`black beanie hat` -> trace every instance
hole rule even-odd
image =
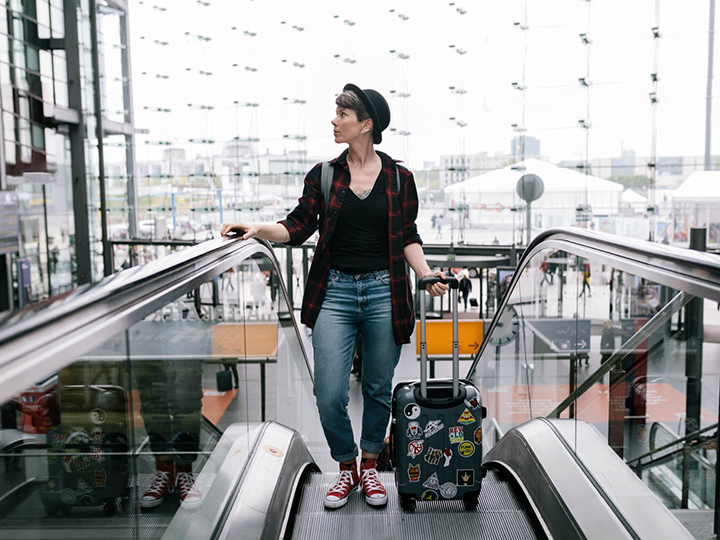
[[[379,92],[371,89],[366,89],[362,90],[354,84],[346,84],[342,91],[351,91],[357,94],[365,106],[373,122],[373,142],[379,145],[382,141],[382,133],[389,125],[391,116],[389,106],[387,102]]]

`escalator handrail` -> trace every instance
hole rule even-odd
[[[631,460],[626,462],[628,466],[632,466],[640,461],[657,453],[677,445],[682,444],[696,438],[701,434],[713,429],[717,429],[719,424],[716,421],[716,423],[691,433],[668,443],[662,446],[636,457]]]
[[[257,254],[267,257],[278,274],[281,294],[287,304],[288,295],[278,262],[271,246],[267,241],[256,239],[222,238],[204,242],[142,266],[121,271],[94,284],[84,285],[70,292],[12,315],[6,320],[7,326],[0,329],[0,402],[7,400],[19,390],[32,384],[45,374],[56,372],[79,356],[106,341],[111,336],[100,329],[113,331],[112,335],[143,319],[171,301],[163,291],[180,288],[192,290],[224,272],[232,266]],[[296,319],[290,309],[291,318],[310,378],[313,372]]]
[[[550,418],[559,418],[563,412],[589,390],[617,365],[621,364],[622,360],[629,354],[635,351],[640,344],[665,324],[669,317],[687,304],[693,297],[682,292],[669,302],[638,331],[617,350],[594,372],[590,375],[579,385],[559,404],[546,416]]]
[[[656,276],[674,277],[686,285],[690,281],[694,286],[692,291],[685,291],[697,295],[701,292],[720,302],[720,259],[718,255],[644,241],[640,241],[610,234],[569,227],[549,229],[538,234],[524,252],[518,263],[512,280],[498,307],[486,333],[485,338],[493,334],[500,314],[504,311],[523,272],[535,255],[542,250],[551,249],[566,251],[575,256],[579,255],[606,263],[618,269],[637,272],[638,268]],[[471,380],[488,345],[488,340],[484,338],[482,344],[464,378]]]

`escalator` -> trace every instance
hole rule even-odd
[[[647,283],[663,283],[653,246],[634,252],[632,263],[622,259],[621,239],[555,230],[542,236],[528,248],[468,375],[475,380],[491,413],[483,426],[486,473],[477,510],[469,511],[450,501],[419,501],[414,513],[403,512],[394,493],[392,473],[382,473],[390,494],[387,509],[368,508],[360,497],[334,512],[323,510],[322,499],[336,467],[326,447],[312,393],[312,366],[304,346],[305,339],[294,318],[275,253],[267,242],[222,239],[201,244],[10,316],[0,330],[0,401],[3,415],[0,436],[4,469],[0,478],[0,537],[5,538],[497,538],[645,538],[673,531],[678,538],[688,534],[623,461],[644,449],[636,436],[637,418],[597,421],[598,380],[613,374],[615,386],[631,384],[610,372],[627,363],[629,354],[618,353],[600,366],[598,319],[587,302],[579,306],[571,284],[577,273],[577,257],[602,256],[602,263],[629,274],[628,266]],[[191,509],[171,491],[157,508],[142,508],[141,498],[153,480],[158,462],[167,459],[192,470],[203,503]],[[630,344],[634,358],[657,357],[656,331],[681,332],[685,323],[679,307],[647,336],[637,338],[639,301],[631,302],[625,290],[611,305],[629,312],[619,323],[617,345]],[[713,299],[720,281],[703,258],[702,276],[692,275],[701,263],[691,258],[675,267],[667,304],[682,290],[682,275],[696,281],[687,293]],[[539,258],[554,252],[562,288],[552,293],[538,289]],[[122,408],[92,404],[90,397],[111,387],[120,388]],[[497,340],[509,308],[519,317],[518,332],[511,340]],[[123,414],[120,440],[103,431],[117,409]],[[114,470],[121,471],[114,498],[107,489]],[[596,371],[587,378],[577,367],[585,358]],[[565,330],[556,336],[548,328],[549,321]],[[693,299],[682,295],[683,308]]]

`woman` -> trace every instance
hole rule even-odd
[[[418,209],[418,197],[412,173],[385,154],[373,148],[382,141],[382,132],[390,123],[390,110],[386,101],[378,92],[348,84],[336,100],[336,115],[332,122],[335,143],[349,145],[342,154],[330,162],[333,176],[327,208],[321,186],[321,164],[317,164],[305,177],[303,193],[296,208],[285,219],[275,224],[224,224],[221,233],[239,232],[245,240],[253,236],[299,246],[318,229],[320,233],[306,285],[300,320],[313,330],[315,394],[323,428],[332,456],[340,465],[340,473],[327,493],[324,503],[327,508],[337,508],[346,504],[350,493],[360,486],[368,503],[374,506],[387,504],[387,495],[376,471],[376,458],[382,449],[391,411],[392,378],[403,343],[409,343],[415,324],[410,287],[405,265],[406,260],[418,276],[445,275],[441,272],[432,272],[426,262],[415,222]],[[359,335],[363,337],[363,364],[362,377],[363,415],[360,445],[362,457],[359,475],[356,462],[358,451],[347,410],[349,377]],[[426,288],[433,297],[444,294],[448,287],[440,282]]]

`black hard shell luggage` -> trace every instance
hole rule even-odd
[[[40,490],[41,499],[47,512],[51,514],[61,511],[66,512],[75,506],[102,506],[109,515],[116,511],[116,501],[125,502],[130,496],[129,468],[128,409],[127,392],[121,386],[99,385],[67,385],[59,387],[59,425],[48,433],[48,448],[42,456],[47,466],[47,475]]]
[[[425,334],[425,302],[420,299],[421,381],[398,383],[393,392],[391,442],[394,454],[396,482],[403,510],[414,510],[416,500],[463,500],[467,509],[476,508],[482,480],[482,420],[486,415],[479,390],[469,381],[459,379],[459,360],[457,294],[458,282],[453,277],[443,281],[449,284],[452,290],[453,332],[453,379],[427,379],[427,350]],[[423,295],[427,284],[439,282],[442,278],[433,277],[420,280],[419,287]]]

